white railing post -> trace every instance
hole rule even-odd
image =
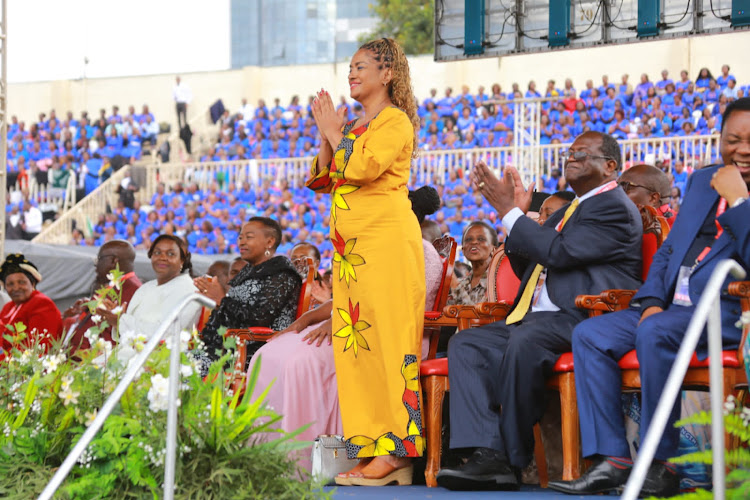
[[[50,500],[67,476],[83,452],[93,439],[111,413],[130,384],[135,378],[147,359],[161,342],[181,311],[191,302],[196,301],[212,309],[216,305],[214,301],[200,294],[194,293],[187,297],[174,309],[170,312],[140,353],[134,358],[134,362],[127,370],[118,384],[102,406],[94,420],[83,434],[65,459],[40,495],[38,500]],[[170,443],[174,449],[176,441],[176,409],[177,387],[179,387],[179,360],[180,340],[178,331],[173,336],[172,352],[170,358],[169,403],[167,438],[167,451],[168,457]],[[165,499],[171,500],[173,495],[175,456],[175,450],[172,450],[172,459],[171,468],[165,461]],[[171,489],[167,492],[167,481],[171,477]],[[170,413],[175,419],[174,423],[170,419]],[[177,368],[177,377],[172,376]],[[176,355],[177,365],[173,366]],[[173,427],[170,433],[170,426]]]
[[[704,328],[707,322],[709,348],[710,394],[712,417],[713,483],[713,494],[716,499],[723,500],[725,490],[723,401],[722,350],[720,306],[720,293],[726,276],[731,273],[736,279],[743,279],[746,273],[738,263],[728,258],[718,264],[712,274],[692,317],[673,364],[648,429],[642,442],[634,465],[622,496],[623,500],[635,500],[638,496],[676,400],[680,393],[685,374]]]

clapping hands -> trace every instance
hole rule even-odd
[[[484,162],[479,161],[475,165],[471,174],[472,181],[475,187],[498,213],[499,218],[504,217],[513,207],[518,207],[525,213],[529,210],[534,189],[533,183],[528,188],[524,188],[519,172],[513,167],[505,167],[502,179],[498,179]]]

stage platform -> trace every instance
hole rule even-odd
[[[428,488],[423,485],[408,486],[364,487],[351,486],[325,487],[326,492],[335,489],[334,500],[362,499],[367,500],[416,500],[427,499],[431,500],[468,499],[488,499],[506,498],[510,500],[530,500],[534,499],[551,500],[568,500],[591,497],[566,495],[536,486],[524,485],[520,491],[510,492],[495,491],[481,492],[471,492],[451,491],[441,488]]]

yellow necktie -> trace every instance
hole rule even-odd
[[[506,324],[509,325],[519,322],[524,318],[530,307],[534,292],[537,286],[543,267],[541,264],[537,264],[534,269],[525,287],[521,297],[518,303],[511,313],[506,317]],[[560,226],[560,231],[572,214],[576,209],[579,203],[579,199],[577,197],[569,206],[566,210]]]

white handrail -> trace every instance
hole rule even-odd
[[[179,313],[191,302],[196,301],[207,307],[212,308],[216,306],[214,301],[200,294],[194,293],[184,299],[167,317],[159,326],[155,333],[135,359],[133,363],[124,374],[121,380],[102,406],[94,420],[70,452],[57,471],[40,495],[38,500],[50,500],[67,476],[81,455],[103,425],[138,372],[155,349],[165,336],[169,328],[176,319]],[[165,466],[164,500],[172,500],[174,493],[174,474],[175,464],[177,400],[179,382],[179,366],[180,344],[179,331],[173,335],[173,343],[170,355],[170,371],[168,395],[167,444],[166,442],[167,456]]]
[[[710,395],[712,418],[713,498],[723,500],[725,496],[724,436],[723,407],[722,349],[720,303],[720,293],[725,279],[730,272],[736,279],[743,279],[747,273],[735,260],[725,259],[717,265],[708,282],[692,317],[664,387],[650,425],[642,442],[635,464],[627,482],[622,498],[626,500],[636,500],[643,485],[648,470],[674,404],[680,392],[684,377],[705,325],[707,325],[709,354]]]

